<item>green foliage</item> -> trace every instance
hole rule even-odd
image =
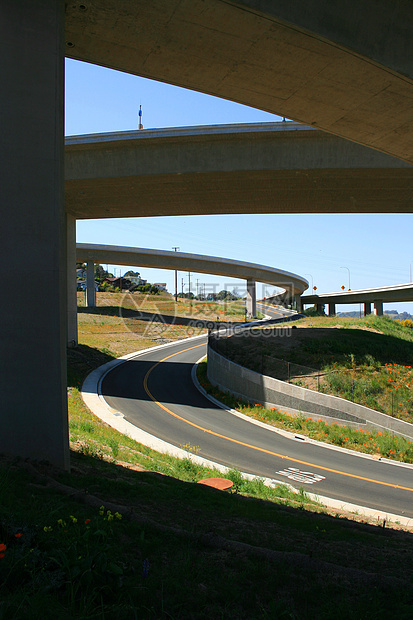
[[[95,280],[98,282],[102,282],[107,278],[113,277],[113,274],[104,269],[100,264],[96,264],[94,269],[95,275]]]
[[[221,301],[223,300],[234,301],[240,298],[235,294],[225,289],[223,289],[216,294],[216,299]]]
[[[295,417],[283,413],[276,408],[267,409],[261,405],[248,403],[230,393],[225,393],[210,384],[207,377],[207,362],[201,362],[198,366],[197,375],[199,382],[206,391],[229,407],[233,408],[245,414],[264,422],[292,432],[299,432],[314,439],[366,453],[377,454],[396,460],[413,464],[413,444],[403,437],[391,434],[390,432],[368,431],[338,424],[328,424],[320,419],[316,420],[302,415]],[[337,382],[336,389],[342,393],[346,393],[349,397],[353,396],[351,378],[344,376],[345,386],[342,384],[343,376],[332,374]],[[368,392],[373,388],[367,382],[363,388]],[[359,385],[358,389],[362,389]]]
[[[315,306],[310,307],[305,309],[302,314],[309,317],[313,317],[326,316],[324,306],[323,304],[321,311],[317,310],[317,307]]]
[[[297,321],[297,325],[304,324],[308,328],[291,330],[296,346],[284,346],[284,340],[288,345],[288,339],[277,336],[277,330],[261,334],[259,330],[253,330],[252,334],[238,334],[218,341],[216,346],[218,351],[233,361],[257,372],[312,389],[334,395],[413,423],[413,371],[411,365],[413,357],[413,331],[388,317],[370,316],[359,319],[343,320],[338,317],[304,319]],[[340,329],[322,329],[331,326]]]
[[[115,288],[111,283],[104,281],[102,281],[99,285],[99,290],[103,292],[115,292]]]
[[[159,288],[154,285],[148,283],[144,285],[138,285],[136,288],[137,291],[142,293],[154,295],[160,293]]]
[[[132,270],[130,270],[126,272],[123,277],[133,277],[140,278],[140,273]]]
[[[0,530],[1,545],[4,550],[0,559],[0,596],[3,600],[3,617],[30,617],[21,615],[14,608],[14,600],[20,596],[20,610],[28,608],[29,602],[34,614],[32,598],[45,601],[52,596],[56,597],[63,609],[67,609],[75,617],[92,612],[95,606],[109,604],[118,597],[118,591],[122,586],[123,574],[129,568],[118,559],[117,548],[118,530],[122,517],[120,513],[113,513],[102,506],[98,511],[71,513],[61,512],[59,519],[55,516],[40,523],[17,522],[11,514],[8,520],[3,520]],[[41,617],[51,617],[45,609]]]

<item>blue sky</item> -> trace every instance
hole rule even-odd
[[[352,289],[391,285],[408,282],[413,268],[412,228],[413,214],[356,214],[306,215],[271,214],[255,215],[168,217],[77,221],[77,242],[157,248],[167,250],[179,245],[181,251],[221,256],[269,265],[302,275],[321,292],[335,291],[350,281]],[[66,59],[66,135],[74,135],[137,129],[138,111],[142,104],[144,129],[153,128],[251,122],[268,122],[282,120],[277,116],[202,94],[96,66]],[[194,293],[197,279],[211,288],[215,283],[218,288],[238,286],[240,290],[243,283],[235,280],[231,283],[217,277],[193,274],[191,280]],[[169,290],[173,291],[174,275],[172,271],[141,269],[142,276],[153,282],[166,282]],[[413,313],[413,303],[385,305],[385,309],[395,308]],[[188,273],[179,273],[179,288],[183,276],[187,291]],[[341,306],[341,310],[359,309],[359,306]],[[128,268],[113,266],[119,274]]]

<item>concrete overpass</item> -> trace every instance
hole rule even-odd
[[[65,210],[76,218],[90,218],[227,213],[380,212],[410,212],[412,208],[413,182],[413,166],[395,158],[315,129],[292,122],[246,124],[145,130],[70,137],[65,140]]]
[[[413,6],[404,0],[359,0],[345,3],[340,0],[295,0],[206,0],[86,0],[82,3],[66,2],[65,37],[65,52],[67,56],[215,95],[275,113],[372,147],[413,163],[413,70],[411,62],[413,55]]]
[[[178,252],[140,248],[87,244],[76,244],[76,262],[87,262],[87,305],[95,306],[94,264],[98,263],[167,269],[218,275],[226,277],[243,279],[247,281],[247,315],[254,318],[257,312],[256,303],[256,281],[283,288],[293,297],[299,297],[303,291],[308,288],[308,281],[295,274],[263,265],[217,257]],[[77,342],[76,315],[76,296],[71,300],[72,306],[69,311],[68,342]]]
[[[2,352],[0,356],[1,408],[0,450],[28,457],[46,459],[61,467],[69,467],[65,363],[67,290],[66,243],[73,240],[73,216],[69,216],[67,228],[64,209],[63,130],[64,108],[64,55],[209,93],[277,113],[413,163],[412,3],[401,0],[361,0],[345,3],[335,0],[304,0],[271,2],[264,0],[87,0],[83,3],[58,0],[3,0],[0,21],[4,85],[1,92],[3,165],[1,169],[2,229],[2,262],[13,256],[14,279],[27,283],[13,291],[13,312],[7,306],[2,313]]]
[[[383,303],[387,303],[406,302],[413,301],[413,283],[407,283],[398,285],[348,291],[344,291],[333,293],[329,293],[318,295],[311,295],[301,296],[300,301],[303,307],[306,305],[316,305],[320,310],[326,304],[328,304],[330,316],[336,313],[335,308],[336,304],[345,304],[364,303],[364,315],[371,314],[371,305],[374,304],[374,313],[377,315],[383,315]]]

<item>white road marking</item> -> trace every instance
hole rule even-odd
[[[291,467],[284,470],[277,471],[276,473],[295,481],[300,482],[307,484],[312,484],[316,482],[320,482],[322,480],[326,477],[310,472],[303,472],[296,468]]]

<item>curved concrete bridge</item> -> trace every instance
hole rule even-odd
[[[411,60],[413,56],[413,6],[404,0],[360,0],[349,2],[338,0],[280,0],[276,2],[265,0],[124,0],[86,0],[82,3],[66,2],[65,27],[65,52],[67,56],[218,96],[281,115],[385,152],[413,163],[413,70]]]
[[[268,123],[141,130],[69,137],[65,141],[65,211],[77,218],[93,218],[230,213],[389,212],[410,212],[412,207],[413,181],[413,166],[387,155],[300,124],[291,122]]]
[[[87,262],[87,306],[94,306],[96,302],[95,292],[94,269],[94,263],[113,264],[166,269],[218,275],[226,277],[243,279],[247,281],[247,315],[254,318],[257,312],[256,301],[256,281],[265,283],[282,288],[294,299],[299,299],[302,292],[308,288],[307,280],[298,275],[282,270],[258,264],[224,258],[178,252],[141,248],[87,244],[78,243],[76,247],[76,262]],[[77,343],[77,312],[75,278],[73,272],[70,279],[69,300],[68,343]]]

